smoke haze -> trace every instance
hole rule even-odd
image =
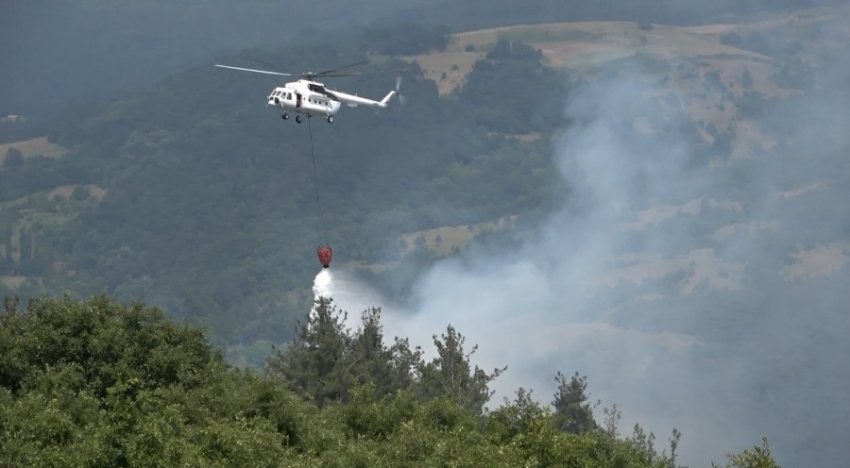
[[[431,352],[431,335],[442,333],[450,323],[467,338],[467,348],[479,344],[473,363],[488,370],[505,365],[509,368],[492,386],[498,393],[489,406],[494,407],[520,387],[531,388],[539,402],[551,403],[556,371],[587,375],[591,400],[602,399],[596,419],[602,421],[602,408],[616,404],[623,412],[620,431],[629,435],[635,422],[656,434],[662,449],[673,427],[684,433],[679,447],[681,462],[702,467],[769,437],[779,461],[787,466],[834,464],[850,455],[837,434],[850,434],[850,409],[842,396],[850,378],[842,357],[847,355],[846,286],[847,230],[850,220],[838,187],[847,186],[847,165],[835,155],[849,147],[840,125],[848,123],[845,102],[813,99],[768,107],[760,123],[785,133],[773,152],[717,161],[709,167],[691,164],[688,119],[658,105],[647,86],[638,80],[616,79],[573,89],[564,113],[575,123],[553,144],[553,162],[571,188],[568,210],[553,214],[519,250],[478,257],[474,246],[463,257],[441,261],[419,279],[411,306],[393,305],[345,271],[320,272],[315,292],[332,297],[356,328],[362,309],[382,306],[386,337],[401,336]],[[822,73],[824,86],[840,86],[849,68],[839,64]],[[652,131],[635,130],[642,119],[651,123]],[[802,155],[792,145],[806,145]]]

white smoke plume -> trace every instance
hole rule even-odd
[[[800,195],[787,192],[788,172],[744,170],[746,199],[724,190],[735,186],[742,171],[690,167],[685,134],[674,129],[636,140],[630,128],[638,117],[662,113],[642,85],[623,81],[574,89],[565,114],[576,122],[554,146],[554,163],[572,189],[568,210],[553,214],[541,227],[539,236],[517,250],[494,256],[440,261],[415,284],[413,305],[407,308],[389,302],[345,271],[324,269],[316,278],[316,294],[331,296],[339,307],[349,312],[350,327],[356,328],[360,310],[381,306],[386,338],[405,337],[430,352],[432,335],[442,333],[449,323],[480,348],[473,361],[486,370],[507,365],[509,369],[493,384],[498,396],[489,405],[494,407],[520,387],[531,388],[539,402],[551,403],[557,371],[587,375],[591,400],[602,399],[602,408],[616,404],[623,412],[620,431],[629,435],[635,422],[657,435],[661,446],[674,428],[681,430],[680,462],[701,467],[758,443],[763,435],[792,452],[798,433],[788,428],[822,414],[849,414],[844,402],[825,410],[775,402],[792,394],[776,387],[783,376],[804,368],[806,378],[825,377],[821,383],[832,389],[848,372],[828,373],[832,365],[840,365],[839,349],[820,345],[839,341],[848,328],[847,320],[832,315],[834,306],[823,293],[789,287],[785,293],[803,303],[811,299],[808,316],[773,297],[779,277],[790,274],[779,257],[769,274],[751,265],[775,254],[767,231],[793,237],[796,220],[783,219],[776,200]],[[845,223],[849,216],[837,206],[819,206],[825,217]],[[833,437],[818,442],[836,457],[845,450]],[[823,397],[814,385],[797,383],[804,398]],[[805,120],[823,114],[825,108],[808,108],[810,114],[779,117]],[[835,329],[820,328],[816,337],[810,321],[831,320]],[[833,242],[841,232],[826,225],[813,227],[829,233]],[[846,422],[833,422],[829,434],[850,428]],[[846,111],[832,107],[833,118],[846,118]],[[837,291],[827,284],[826,293]]]
[[[627,215],[664,195],[663,188],[683,183],[680,178],[685,160],[684,146],[676,143],[651,156],[631,153],[617,134],[617,126],[643,103],[642,90],[630,85],[589,89],[568,105],[568,115],[587,121],[566,134],[557,145],[556,164],[575,189],[573,203],[582,206],[579,213],[557,213],[547,223],[538,242],[500,258],[481,259],[470,264],[451,259],[437,264],[417,285],[414,311],[401,311],[343,272],[322,271],[316,278],[316,293],[331,296],[339,307],[350,312],[351,327],[355,329],[359,311],[372,306],[382,306],[386,336],[402,336],[430,351],[430,335],[442,333],[449,322],[467,337],[467,343],[481,346],[474,363],[488,370],[507,365],[509,370],[496,381],[494,406],[521,386],[533,389],[538,400],[549,403],[555,390],[555,372],[587,374],[593,399],[603,399],[603,407],[616,403],[624,412],[622,431],[629,432],[635,420],[663,439],[675,426],[686,434],[681,447],[694,461],[723,455],[717,449],[737,449],[736,442],[759,440],[744,424],[731,425],[722,418],[729,412],[728,381],[696,379],[689,361],[690,348],[700,345],[696,338],[682,333],[619,327],[606,318],[607,311],[599,307],[599,275],[616,263],[624,238],[616,234]],[[688,444],[703,439],[710,433],[714,446]],[[723,411],[709,411],[713,405],[724,405]],[[715,395],[714,401],[703,399],[706,394]]]

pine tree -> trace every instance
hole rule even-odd
[[[553,405],[555,409],[556,423],[560,430],[572,433],[582,433],[596,429],[597,425],[593,417],[593,406],[587,402],[588,398],[586,394],[587,380],[585,376],[579,376],[577,371],[568,382],[562,373],[558,372],[555,379],[558,384],[557,392],[554,396]]]
[[[380,322],[381,308],[370,308],[362,313],[362,326],[355,332],[345,328],[347,312],[337,310],[330,298],[321,297],[316,300],[307,322],[299,325],[296,339],[284,350],[277,350],[267,363],[270,372],[278,376],[294,391],[308,395],[321,406],[330,401],[348,401],[355,387],[370,384],[378,398],[412,386],[418,381],[416,369],[421,360],[421,352],[418,348],[411,350],[407,341],[396,338],[394,346],[388,347],[384,344],[383,327]]]
[[[12,315],[16,314],[18,310],[19,297],[17,295],[11,296],[13,297],[8,296],[4,298],[4,309],[5,313]]]
[[[362,328],[355,333],[350,342],[350,349],[347,357],[348,367],[355,385],[370,384],[374,386],[375,396],[379,398],[409,387],[415,383],[416,379],[414,371],[416,365],[421,359],[421,352],[418,348],[411,351],[407,340],[400,340],[396,338],[395,343],[391,348],[384,345],[383,327],[380,321],[382,309],[373,307],[364,311],[361,318]]]
[[[471,356],[477,351],[478,346],[474,345],[470,353],[466,354],[463,347],[465,338],[449,324],[446,334],[442,335],[440,340],[435,334],[432,341],[437,349],[438,355],[432,362],[421,365],[421,391],[426,398],[449,397],[458,403],[461,407],[479,414],[483,413],[483,407],[493,395],[488,386],[496,378],[508,368],[494,369],[493,373],[488,374],[476,365],[473,371],[470,361]]]
[[[319,297],[315,302],[313,309],[306,323],[300,324],[297,336],[285,351],[276,350],[275,354],[268,361],[269,370],[280,377],[294,391],[311,396],[320,406],[330,401],[342,401],[347,395],[347,390],[350,386],[343,371],[347,351],[350,345],[350,338],[343,325],[348,315],[337,310],[330,298]]]

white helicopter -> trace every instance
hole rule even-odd
[[[295,122],[302,123],[302,115],[309,118],[315,115],[321,115],[325,117],[328,123],[332,123],[335,115],[340,109],[343,103],[352,108],[362,105],[379,108],[386,108],[393,95],[399,95],[400,102],[405,103],[399,91],[402,77],[397,77],[395,90],[391,90],[382,100],[378,101],[334,90],[327,89],[324,84],[313,80],[318,77],[333,77],[358,75],[362,73],[333,73],[340,70],[369,62],[365,61],[338,68],[315,73],[309,72],[301,75],[301,79],[293,82],[289,82],[280,87],[276,87],[267,97],[267,104],[284,109],[282,116],[284,120],[289,120],[289,112],[295,113]],[[259,73],[283,76],[293,76],[288,73],[244,68],[215,64],[216,67]]]

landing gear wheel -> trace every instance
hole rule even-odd
[[[282,119],[284,120],[288,120],[289,119],[289,115],[287,113],[283,113],[282,115]]]
[[[330,123],[332,123],[334,121],[334,117],[331,115],[330,114],[327,118],[327,122]]]
[[[299,115],[295,117],[296,122],[300,124],[302,121],[302,117]]]

